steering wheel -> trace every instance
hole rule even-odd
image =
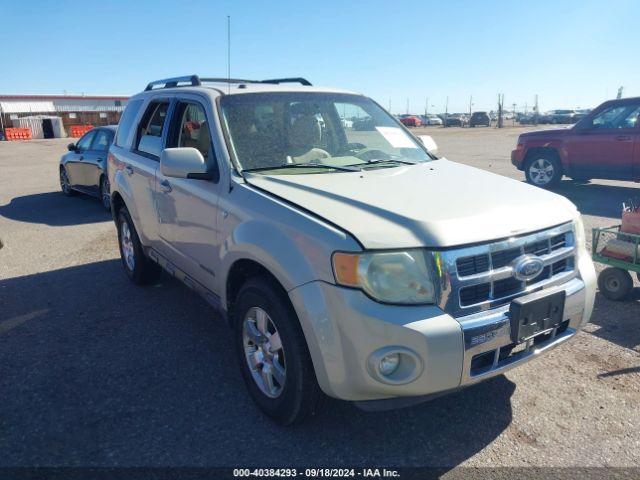
[[[381,150],[377,149],[370,148],[366,148],[355,155],[359,159],[366,161],[371,160],[389,160],[393,157],[387,153]]]
[[[347,143],[346,145],[342,146],[342,148],[337,152],[335,156],[357,156],[358,152],[359,152],[367,148],[365,144],[359,143]]]

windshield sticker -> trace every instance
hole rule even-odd
[[[417,145],[410,139],[408,135],[399,128],[395,127],[386,127],[376,126],[375,128],[380,132],[387,141],[393,148],[411,148],[418,149]]]

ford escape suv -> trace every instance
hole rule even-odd
[[[582,219],[573,204],[559,195],[435,156],[415,137],[375,102],[359,94],[311,86],[304,78],[258,81],[208,79],[191,76],[153,82],[128,102],[109,155],[111,202],[124,269],[134,284],[153,282],[162,267],[217,307],[231,326],[242,374],[252,397],[263,411],[284,425],[293,423],[316,411],[325,394],[371,410],[403,406],[498,375],[570,339],[589,320],[594,300],[595,272],[586,250]],[[343,119],[362,119],[357,129]]]

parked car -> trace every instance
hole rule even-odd
[[[423,124],[422,123],[419,117],[414,115],[402,115],[400,118],[400,122],[404,125],[408,127],[419,127]]]
[[[106,171],[108,149],[113,141],[117,126],[105,126],[91,129],[76,142],[68,145],[69,152],[62,156],[59,163],[59,175],[61,190],[66,196],[73,196],[79,192],[98,197],[106,209],[110,209],[110,194],[109,181]]]
[[[429,114],[427,115],[423,115],[419,116],[423,126],[438,126],[443,124],[442,119],[440,119],[437,115],[433,114]]]
[[[549,123],[556,124],[572,124],[577,121],[576,114],[575,110],[550,110],[546,115],[549,119]]]
[[[444,125],[448,127],[455,126],[463,126],[463,123],[461,117],[456,115],[449,115],[445,117],[444,121]]]
[[[490,127],[491,123],[491,119],[487,113],[482,111],[476,111],[478,112],[473,112],[469,120],[469,126],[472,127],[484,125],[485,126]]]
[[[640,111],[640,97],[606,101],[571,128],[535,131],[521,134],[518,139],[516,149],[511,153],[512,164],[525,173],[528,182],[541,187],[550,188],[556,186],[564,175],[583,181],[593,178],[640,181],[640,130],[638,122]]]
[[[282,424],[294,423],[316,410],[324,394],[353,402],[364,409],[384,409],[414,403],[491,378],[541,355],[573,337],[590,318],[595,294],[595,275],[578,210],[565,198],[505,177],[435,157],[426,146],[435,144],[430,137],[415,139],[375,102],[361,95],[333,89],[314,88],[302,78],[299,86],[272,80],[222,84],[192,76],[153,82],[129,100],[108,157],[111,199],[124,271],[136,285],[153,282],[162,267],[209,301],[230,324],[241,372],[250,394],[261,409]],[[337,112],[343,109],[364,111],[376,125],[370,132],[345,130]],[[255,118],[265,110],[275,113],[272,127],[259,129]],[[324,135],[318,124],[321,116],[330,135]]]

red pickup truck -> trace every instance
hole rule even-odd
[[[512,151],[511,158],[512,164],[525,173],[528,182],[540,187],[549,188],[556,186],[564,175],[580,181],[584,181],[595,178],[600,179],[626,180],[640,182],[640,97],[613,100],[607,101],[595,109],[571,128],[534,131],[519,135],[516,149]]]

